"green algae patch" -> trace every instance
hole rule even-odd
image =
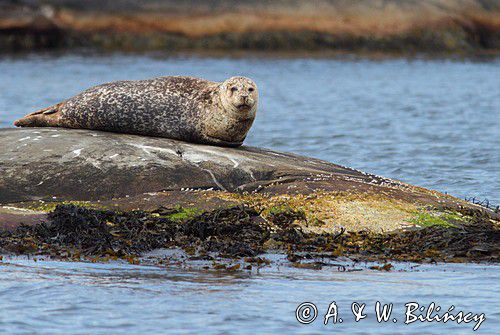
[[[35,211],[48,213],[54,211],[58,205],[73,205],[85,208],[98,209],[106,209],[105,207],[98,204],[98,203],[87,201],[64,201],[60,202],[54,201],[43,202],[33,202],[23,203],[19,205],[19,208],[23,208]]]
[[[409,222],[410,222],[420,227],[441,226],[446,228],[451,227],[455,227],[455,225],[451,224],[447,221],[438,216],[428,213],[418,213],[415,218],[410,219]]]
[[[440,226],[446,228],[456,228],[459,224],[467,222],[472,220],[472,218],[461,214],[459,212],[451,211],[439,212],[441,211],[435,211],[431,212],[420,212],[416,213],[414,217],[407,221],[419,227],[423,227]]]
[[[204,212],[200,209],[195,207],[187,207],[177,206],[173,208],[169,208],[161,207],[158,209],[151,212],[152,216],[169,219],[175,222],[181,222],[189,220],[194,218]]]

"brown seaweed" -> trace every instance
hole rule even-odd
[[[163,208],[153,212],[139,211],[122,212],[92,209],[74,205],[58,205],[49,216],[49,220],[33,226],[20,226],[16,230],[0,232],[0,251],[21,254],[40,254],[77,259],[81,257],[119,257],[133,261],[144,252],[160,248],[181,248],[195,259],[213,259],[220,256],[238,259],[259,264],[268,264],[267,260],[258,256],[268,250],[269,244],[287,254],[289,260],[299,268],[302,260],[333,259],[344,256],[356,261],[375,261],[386,262],[390,260],[421,262],[498,262],[500,254],[500,233],[497,222],[481,211],[468,212],[472,220],[465,223],[456,222],[453,226],[434,226],[384,233],[376,233],[365,231],[342,231],[335,233],[320,233],[305,232],[300,225],[294,224],[294,219],[303,217],[301,213],[289,209],[281,210],[264,219],[255,209],[243,205],[209,211],[183,221],[171,221]],[[315,261],[316,267],[321,268],[321,262]]]

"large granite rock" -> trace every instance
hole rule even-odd
[[[249,147],[233,148],[199,145],[167,139],[92,131],[50,128],[0,129],[0,203],[45,199],[93,200],[129,196],[150,192],[188,188],[193,189],[215,189],[231,191],[257,191],[268,188],[272,192],[278,186],[286,185],[288,192],[304,192],[304,185],[315,185],[311,189],[322,188],[344,190],[376,186],[398,190],[408,189],[408,185],[341,166],[310,158]]]
[[[167,139],[95,131],[54,128],[26,128],[22,129],[0,129],[0,203],[8,203],[43,199],[72,200],[89,200],[108,199],[142,194],[147,192],[172,191],[184,189],[211,189],[241,192],[306,193],[319,189],[331,191],[367,192],[383,193],[398,198],[413,198],[419,201],[433,203],[438,199],[445,201],[453,198],[428,190],[316,159],[251,147],[229,148],[194,144]]]
[[[228,148],[193,144],[167,139],[92,131],[51,128],[27,128],[23,129],[0,129],[0,227],[15,227],[22,223],[39,222],[54,205],[63,201],[87,201],[86,205],[127,211],[133,209],[152,210],[162,207],[186,207],[204,211],[243,203],[269,210],[286,203],[304,210],[308,218],[304,223],[315,222],[312,227],[334,231],[344,227],[348,229],[387,231],[405,227],[419,220],[444,215],[447,219],[449,209],[481,211],[498,220],[499,214],[448,195],[311,158],[250,147]]]
[[[77,255],[121,255],[139,250],[146,251],[159,246],[183,248],[191,254],[194,249],[204,255],[216,251],[236,256],[255,255],[264,251],[287,251],[287,259],[294,261],[302,259],[301,251],[316,255],[320,261],[341,255],[359,260],[460,261],[498,261],[497,240],[500,214],[446,195],[315,159],[249,147],[227,148],[192,144],[172,140],[83,130],[44,128],[0,129],[0,253],[34,253],[79,259]],[[57,206],[69,200],[66,206]]]

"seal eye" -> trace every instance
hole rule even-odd
[[[232,88],[231,86],[231,92],[235,92],[239,89],[238,88],[233,86]]]
[[[253,92],[254,90],[255,89],[251,87],[247,90],[250,92]]]

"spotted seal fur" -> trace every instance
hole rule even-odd
[[[258,99],[257,85],[251,80],[244,77],[232,77],[221,83],[186,76],[168,76],[145,80],[129,81],[119,81],[92,87],[75,96],[53,106],[32,113],[14,122],[17,127],[59,127],[91,129],[124,133],[164,137],[191,142],[224,146],[241,146],[255,118]]]

